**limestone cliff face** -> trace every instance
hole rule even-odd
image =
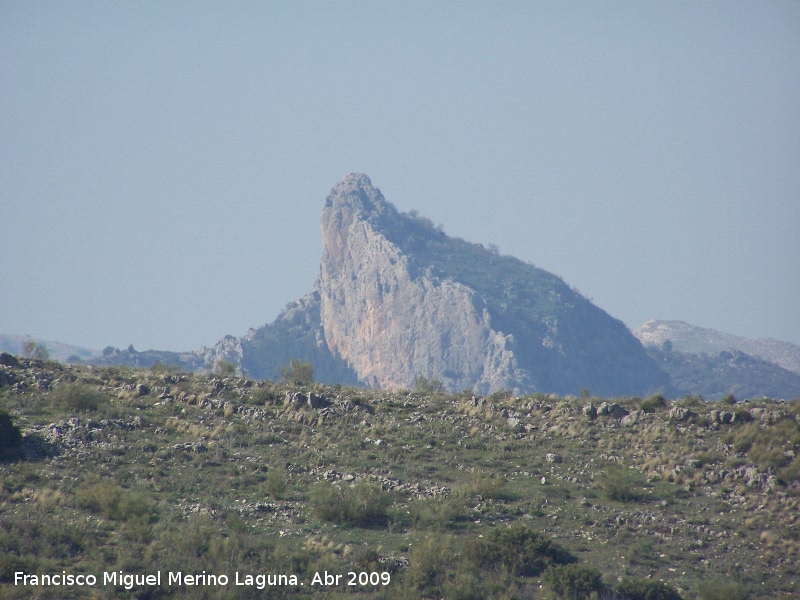
[[[319,281],[321,323],[328,349],[347,364],[364,383],[381,388],[411,387],[417,375],[440,378],[449,390],[473,389],[480,394],[506,388],[518,392],[546,391],[575,393],[585,388],[604,394],[642,393],[669,388],[668,380],[625,327],[573,291],[557,277],[515,259],[497,256],[478,245],[448,238],[426,220],[398,212],[364,174],[350,174],[330,192],[321,215],[323,251]]]
[[[527,373],[520,371],[512,351],[513,339],[492,330],[485,304],[473,290],[454,280],[441,278],[430,272],[420,274],[407,254],[387,237],[382,225],[402,225],[403,217],[387,202],[366,175],[347,176],[332,192],[322,212],[323,253],[319,284],[321,300],[321,321],[328,347],[344,359],[366,384],[383,388],[412,388],[415,376],[438,377],[451,389],[475,388],[486,391],[503,387],[530,389],[533,385]]]

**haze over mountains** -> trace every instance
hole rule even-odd
[[[160,362],[198,371],[221,360],[233,362],[254,378],[275,378],[292,357],[311,362],[318,381],[386,388],[412,388],[417,376],[440,380],[449,391],[471,389],[480,395],[506,389],[518,394],[537,392],[576,394],[586,391],[606,396],[660,393],[672,397],[684,394],[790,397],[800,396],[800,347],[771,340],[747,340],[677,322],[650,321],[633,332],[552,274],[494,250],[448,236],[422,216],[398,212],[364,174],[350,174],[337,184],[326,198],[321,216],[323,250],[319,277],[308,294],[292,302],[272,323],[249,331],[242,339],[227,335],[214,346],[187,353],[106,349],[100,354],[73,353],[86,362],[146,366]]]

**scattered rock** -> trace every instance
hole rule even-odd
[[[670,420],[685,422],[696,416],[694,412],[687,408],[683,407],[674,407],[669,411],[669,416]]]
[[[624,426],[632,426],[639,422],[640,417],[642,413],[641,411],[634,411],[629,414],[625,416],[621,419],[621,424]]]
[[[619,419],[628,415],[630,413],[625,408],[616,403],[608,403],[604,402],[597,410],[597,414],[600,416],[608,416]]]

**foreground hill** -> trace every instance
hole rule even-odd
[[[393,598],[586,597],[593,591],[610,598],[790,598],[800,592],[800,425],[800,404],[763,401],[734,405],[683,400],[672,405],[658,398],[578,399],[541,394],[523,395],[426,394],[317,385],[295,389],[270,382],[156,370],[77,366],[21,360],[0,355],[0,431],[12,442],[3,414],[24,434],[0,462],[0,598],[141,598],[370,597]],[[101,582],[91,587],[14,585],[15,574],[95,574]],[[167,583],[168,573],[217,576],[214,584]],[[120,578],[159,572],[164,580],[157,586]],[[312,583],[325,572],[345,576],[327,589]],[[105,572],[120,574],[118,584],[102,584]]]

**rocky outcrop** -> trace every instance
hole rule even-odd
[[[351,174],[335,186],[325,203],[321,218],[323,249],[319,283],[321,325],[328,348],[347,363],[361,381],[376,387],[411,387],[416,376],[439,378],[450,391],[471,388],[482,394],[506,388],[516,392],[548,391],[573,394],[584,388],[607,395],[642,393],[669,388],[668,380],[624,326],[568,287],[560,278],[512,258],[502,257],[478,245],[447,237],[427,220],[398,212],[364,174]]]

